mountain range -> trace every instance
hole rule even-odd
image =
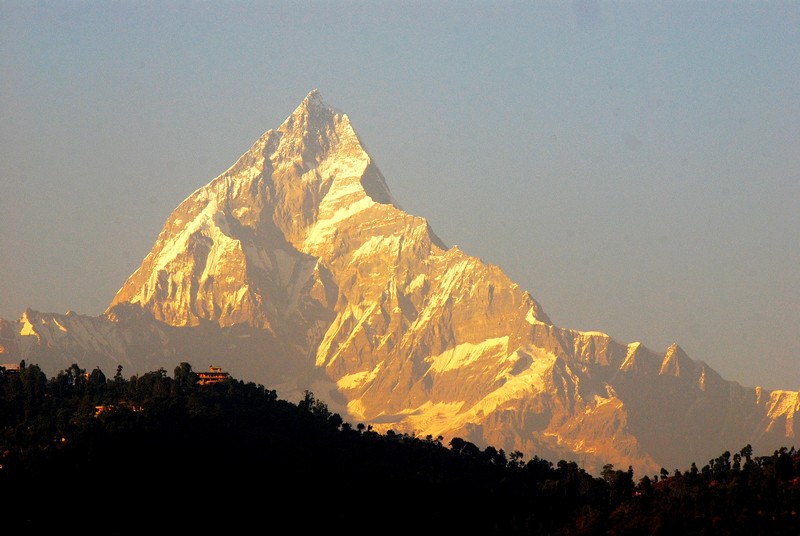
[[[407,213],[393,196],[382,173],[365,148],[346,114],[328,105],[314,89],[277,129],[268,130],[229,169],[192,193],[168,217],[152,249],[99,316],[44,313],[27,309],[18,320],[0,319],[0,362],[33,362],[52,374],[75,363],[82,367],[135,374],[188,362],[197,367],[220,366],[239,378],[263,384],[288,400],[299,400],[308,390],[348,421],[367,424],[376,430],[464,440],[532,457],[571,460],[598,474],[606,463],[647,475],[704,462],[723,451],[751,445],[756,452],[770,452],[795,441],[794,419],[800,409],[799,392],[746,387],[724,379],[704,362],[690,358],[677,344],[658,353],[637,342],[621,342],[604,333],[579,331],[554,325],[531,294],[509,279],[502,269],[442,242],[424,218]]]

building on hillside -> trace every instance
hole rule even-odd
[[[217,367],[212,365],[213,366],[209,366],[209,370],[205,372],[197,372],[199,379],[198,383],[201,385],[206,385],[221,382],[229,377],[229,372],[223,372],[221,367]]]

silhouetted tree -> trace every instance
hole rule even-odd
[[[177,388],[177,392],[184,393],[188,391],[198,383],[199,378],[197,374],[193,372],[192,366],[186,362],[182,362],[174,369],[174,384]]]

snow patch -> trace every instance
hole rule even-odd
[[[351,263],[364,257],[368,258],[377,254],[388,251],[396,252],[399,248],[400,237],[396,235],[384,236],[380,235],[376,235],[371,237],[358,248],[353,254]]]
[[[592,338],[594,337],[609,338],[608,334],[602,332],[596,331],[581,331],[583,332],[579,332],[579,335],[584,338]]]
[[[627,345],[627,351],[626,358],[620,366],[620,370],[627,371],[633,366],[635,358],[636,353],[641,346],[641,342],[634,342]]]
[[[337,207],[336,210],[329,210],[325,211],[321,208],[326,204],[327,196],[321,205],[320,216],[316,223],[310,230],[304,242],[305,247],[323,245],[328,243],[341,223],[342,222],[366,210],[376,203],[362,191],[362,197],[351,203]]]
[[[349,304],[337,317],[329,327],[324,336],[322,342],[318,345],[315,363],[317,367],[330,366],[348,347],[352,341],[363,328],[363,325],[376,310],[380,308],[380,304],[376,303],[369,304],[369,309],[365,309],[358,304]],[[339,343],[334,353],[326,362],[326,358],[329,354],[331,350],[331,345],[336,338],[342,331],[342,329],[350,319],[357,319],[356,324],[350,329],[349,333],[343,333],[348,336],[345,341]]]
[[[374,380],[378,375],[382,367],[382,363],[379,363],[377,367],[370,371],[364,371],[348,374],[339,379],[336,383],[339,389],[357,389]]]
[[[38,338],[40,336],[36,333],[35,329],[27,317],[26,315],[22,320],[22,327],[20,331],[20,336],[34,336]]]
[[[499,406],[506,402],[520,398],[525,394],[546,391],[545,380],[546,374],[553,366],[558,357],[541,349],[528,345],[523,348],[514,352],[508,359],[512,360],[515,356],[519,358],[524,354],[531,358],[531,363],[526,369],[515,375],[505,372],[502,376],[506,381],[497,389],[484,398],[478,405],[483,412],[487,413],[493,411]]]
[[[393,422],[374,424],[373,428],[377,431],[385,433],[388,429],[395,429],[395,431],[403,431],[397,429],[398,424],[409,431],[437,436],[452,428],[453,423],[462,421],[460,414],[465,402],[458,401],[433,403],[429,401],[422,405],[402,410],[393,414]],[[359,408],[361,402],[355,401],[348,404],[348,410]]]
[[[419,289],[423,288],[426,281],[426,277],[424,273],[419,273],[409,284],[407,287],[408,292],[412,293]]]
[[[794,437],[795,433],[794,422],[795,416],[800,409],[800,392],[777,390],[770,393],[770,407],[768,411],[768,417],[772,420],[766,429],[769,430],[778,425],[779,417],[785,417],[784,432],[784,437]]]
[[[787,415],[794,413],[800,409],[800,392],[777,390],[770,393],[770,406],[768,414],[773,417],[786,414]]]
[[[217,238],[224,234],[227,229],[218,229],[221,223],[225,227],[224,217],[221,217],[216,201],[212,198],[208,198],[207,192],[204,191],[205,197],[209,200],[207,204],[196,218],[190,222],[160,250],[157,260],[154,264],[153,273],[166,269],[167,265],[172,261],[188,250],[188,242],[193,234],[199,231],[204,231],[213,238]],[[231,240],[227,235],[226,239]]]
[[[532,360],[528,368],[513,377],[509,372],[505,374],[505,383],[471,407],[464,408],[464,401],[455,401],[434,403],[428,402],[414,408],[409,408],[396,413],[398,417],[395,421],[400,421],[400,416],[406,415],[401,425],[422,434],[441,435],[470,423],[480,422],[484,416],[494,412],[503,407],[512,407],[519,400],[526,398],[532,393],[545,391],[544,379],[548,371],[552,369],[557,357],[533,346],[527,346],[507,356],[506,361],[512,364],[523,358],[522,352]],[[383,431],[393,428],[397,423],[376,425],[376,429]],[[355,401],[348,404],[348,409],[364,409],[360,402]]]
[[[454,370],[468,366],[484,356],[495,356],[507,352],[508,341],[509,337],[506,336],[498,338],[488,339],[478,344],[464,343],[458,345],[438,355],[426,358],[426,361],[431,363],[430,369],[435,372],[445,372],[450,370]]]

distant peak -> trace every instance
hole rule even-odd
[[[303,100],[298,109],[309,111],[308,112],[322,111],[320,110],[329,111],[334,111],[333,108],[326,103],[318,89],[312,89]]]
[[[683,358],[688,356],[684,350],[676,343],[673,343],[667,348],[666,353],[667,357],[677,356]]]
[[[306,130],[316,130],[338,116],[346,119],[346,116],[326,103],[323,99],[318,89],[313,89],[306,96],[299,105],[277,130],[284,132],[299,128],[301,134]]]
[[[681,347],[677,343],[673,343],[668,347],[663,360],[659,374],[669,374],[675,376],[681,375],[681,369],[692,366],[692,361]]]
[[[318,89],[315,88],[310,91],[305,98],[303,102],[306,103],[312,102],[312,101],[324,104],[321,94]]]

